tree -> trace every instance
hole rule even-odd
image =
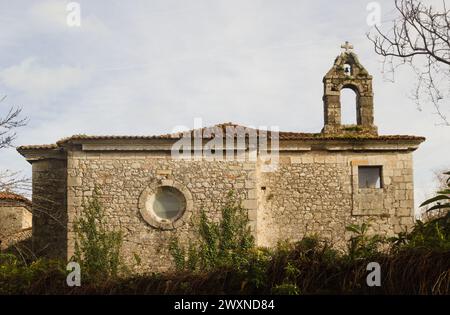
[[[27,118],[22,118],[21,115],[22,109],[17,107],[10,107],[4,116],[0,113],[0,150],[12,147],[17,134],[16,133],[17,128],[24,127],[27,123]],[[22,176],[21,172],[0,169],[0,191],[25,190],[29,188],[29,178]],[[6,97],[3,97],[0,101],[0,105],[2,104]]]
[[[375,26],[373,31],[367,35],[374,45],[375,52],[379,55],[384,57],[384,65],[388,70],[393,72],[399,65],[409,65],[417,75],[418,81],[413,93],[413,97],[418,107],[424,102],[431,102],[444,125],[450,126],[450,121],[445,112],[450,109],[449,103],[444,100],[450,93],[450,11],[444,0],[442,0],[442,4],[437,6],[427,5],[422,1],[416,0],[395,0],[395,7],[399,16],[392,21],[392,26],[386,31],[379,26]]]

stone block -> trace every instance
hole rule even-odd
[[[257,199],[257,194],[258,190],[256,189],[249,189],[248,192],[248,199]]]
[[[302,163],[313,163],[314,161],[314,159],[312,155],[303,155],[301,158]]]
[[[82,184],[82,179],[79,177],[69,176],[68,178],[67,185],[71,187],[75,187],[83,185]]]
[[[401,207],[397,209],[397,216],[412,216],[412,208],[402,207]]]
[[[159,175],[170,175],[172,174],[172,170],[164,169],[160,169],[156,171],[156,174]]]
[[[257,200],[255,199],[248,199],[243,201],[242,205],[245,209],[252,210],[257,209]]]
[[[255,209],[250,209],[252,210],[248,210],[248,217],[250,221],[255,221],[257,218],[257,210]]]
[[[256,184],[254,180],[246,180],[245,183],[245,188],[250,189],[252,189],[256,187]]]

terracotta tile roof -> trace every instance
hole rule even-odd
[[[58,148],[58,145],[56,144],[43,144],[41,145],[26,145],[17,147],[17,149],[44,149],[42,150],[50,149],[54,149]]]
[[[31,201],[27,198],[21,195],[6,191],[2,192],[0,192],[0,200],[7,200],[20,201],[25,203],[29,205],[31,205]]]
[[[210,127],[206,127],[199,129],[195,129],[184,132],[147,136],[93,135],[89,135],[81,134],[61,139],[56,144],[42,145],[33,145],[21,146],[17,148],[18,150],[35,149],[55,149],[69,143],[86,140],[139,140],[162,139],[179,139],[183,137],[184,133],[189,133],[190,131],[192,137],[195,135],[202,135],[204,139],[212,139],[216,133],[221,132],[226,136],[227,127],[234,127],[234,131],[239,128],[249,130],[253,130],[258,134],[263,131],[261,130],[250,128],[232,123],[224,123]],[[405,135],[379,135],[381,136],[351,134],[331,135],[320,133],[312,133],[288,132],[280,131],[278,135],[280,140],[303,140],[307,141],[322,140],[376,140],[387,141],[406,140],[425,141],[424,137]],[[227,135],[236,137],[236,131],[231,135]],[[270,138],[270,132],[267,132],[268,137]]]
[[[378,136],[364,135],[326,135],[319,133],[311,133],[307,134],[303,133],[285,132],[279,132],[279,139],[282,140],[359,140],[401,140],[425,140],[425,138],[416,136],[406,135],[382,135]],[[101,136],[91,135],[75,135],[57,142],[59,146],[72,141],[83,140],[116,140],[153,139],[178,139],[182,136],[172,135],[148,136],[125,136],[105,135]],[[34,148],[44,148],[41,146],[23,146],[19,149]],[[202,137],[205,139],[213,138],[214,136]]]

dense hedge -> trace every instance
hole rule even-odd
[[[0,253],[0,294],[446,294],[450,294],[450,212],[425,223],[417,222],[411,233],[401,233],[393,238],[387,239],[377,235],[367,235],[369,224],[347,226],[347,230],[353,233],[345,252],[336,251],[325,241],[315,236],[306,237],[297,243],[281,242],[275,249],[255,248],[250,231],[246,228],[248,219],[239,203],[232,198],[222,211],[222,221],[212,223],[203,214],[199,223],[199,240],[186,248],[175,239],[170,246],[176,270],[163,274],[132,275],[119,259],[120,236],[103,228],[97,222],[104,220],[102,206],[95,199],[86,208],[82,221],[78,221],[80,243],[77,249],[82,269],[81,287],[66,286],[66,262],[39,259],[29,262],[21,255]],[[371,262],[377,262],[381,267],[381,286],[368,287],[366,280],[369,273],[366,266]],[[447,197],[450,192],[444,191]]]
[[[66,284],[65,264],[55,261],[39,260],[27,266],[18,262],[16,258],[9,256],[2,256],[0,271],[0,294],[7,294],[450,294],[450,251],[421,248],[410,248],[388,254],[378,254],[365,258],[349,259],[348,255],[340,255],[328,248],[326,244],[315,239],[306,239],[294,245],[284,245],[274,251],[256,250],[252,251],[241,266],[222,268],[203,273],[184,271],[170,273],[108,279],[92,281],[82,279],[82,287],[69,288]],[[377,261],[381,266],[381,287],[366,286],[367,264],[372,261]]]

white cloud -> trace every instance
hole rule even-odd
[[[31,97],[42,98],[52,95],[56,95],[69,89],[77,86],[89,77],[89,72],[80,68],[64,65],[51,67],[47,67],[39,64],[36,58],[32,57],[24,60],[19,64],[10,67],[0,71],[0,81],[9,88],[23,92],[27,94]]]
[[[78,31],[92,35],[100,36],[107,33],[107,29],[99,19],[89,14],[88,10],[84,10],[85,6],[80,5],[80,9],[81,23],[80,27],[74,26],[69,26],[67,22],[67,18],[71,11],[68,11],[67,6],[71,1],[52,0],[42,1],[29,8],[28,15],[32,21],[37,31],[43,31],[47,33],[54,33],[74,31]]]
[[[66,3],[62,1],[50,0],[52,1],[47,1],[41,2],[31,7],[29,13],[31,18],[32,18],[38,23],[42,26],[45,26],[49,28],[59,28],[67,26],[66,19],[67,14],[66,7]]]
[[[346,1],[335,4],[325,0],[311,1],[286,0],[277,2],[256,0],[136,1],[81,1],[81,27],[68,27],[66,6],[69,1],[62,0],[20,1],[8,2],[0,0],[0,10],[4,13],[0,20],[0,64],[1,95],[7,94],[9,102],[24,105],[24,113],[30,118],[30,125],[22,130],[17,144],[47,143],[75,133],[110,134],[152,134],[169,132],[176,124],[192,127],[193,117],[202,117],[204,125],[228,121],[251,125],[278,125],[285,131],[320,131],[323,124],[322,77],[330,68],[342,42],[349,39],[361,61],[374,77],[375,120],[382,134],[414,134],[427,136],[427,140],[415,154],[416,189],[422,193],[430,182],[430,169],[447,162],[448,148],[443,145],[449,138],[448,130],[434,125],[437,120],[426,106],[421,114],[407,96],[413,81],[409,75],[399,76],[395,83],[384,82],[372,45],[366,38],[366,2]],[[18,156],[6,156],[1,153],[0,164],[10,167],[25,160]],[[393,8],[391,0],[381,0],[383,21],[389,20],[387,15]]]

